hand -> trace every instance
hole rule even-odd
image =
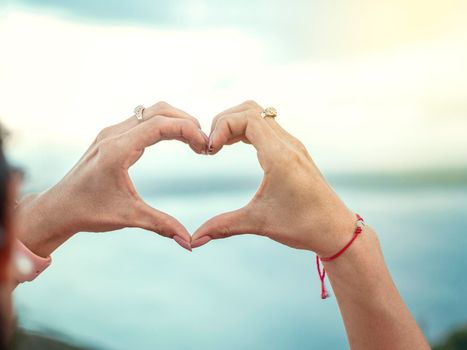
[[[146,204],[138,194],[128,174],[128,170],[143,154],[145,148],[163,140],[177,139],[186,143],[197,153],[205,153],[208,139],[201,130],[198,121],[188,114],[165,103],[158,103],[144,110],[144,121],[140,123],[134,116],[121,123],[102,130],[86,153],[67,175],[58,184],[42,194],[26,198],[20,205],[17,211],[19,216],[18,238],[29,248],[38,255],[47,256],[61,244],[78,231],[100,232],[117,230],[126,227],[139,227],[173,239],[184,248],[191,250],[190,243],[191,238],[184,226],[174,218]]]
[[[259,162],[264,172],[264,178],[254,198],[244,207],[238,210],[220,215],[209,220],[196,231],[192,238],[192,247],[196,248],[213,239],[225,238],[235,235],[248,233],[266,236],[291,247],[314,251],[322,256],[332,255],[344,245],[353,234],[355,222],[355,216],[343,203],[327,183],[316,166],[302,143],[288,133],[272,118],[268,117],[263,119],[260,114],[264,109],[254,102],[249,101],[220,113],[213,121],[208,153],[215,154],[224,146],[241,141],[252,144],[256,149]]]

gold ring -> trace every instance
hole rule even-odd
[[[273,107],[269,107],[265,109],[264,109],[262,113],[261,112],[261,117],[264,118],[270,117],[272,118],[276,118],[277,116],[277,110]]]
[[[143,120],[143,113],[145,109],[145,107],[141,105],[138,105],[134,110],[135,116],[139,122],[142,122]]]

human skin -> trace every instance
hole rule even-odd
[[[265,236],[288,246],[312,251],[322,257],[332,256],[350,241],[355,230],[356,216],[343,202],[327,183],[302,143],[283,129],[274,118],[261,118],[262,107],[251,100],[220,113],[213,121],[208,150],[209,154],[216,154],[223,146],[242,141],[253,145],[256,149],[259,162],[264,171],[264,178],[254,198],[243,208],[214,217],[201,226],[192,237],[192,247],[196,248],[212,240],[248,233]],[[417,324],[411,315],[398,292],[386,267],[377,236],[371,227],[367,226],[345,253],[335,260],[324,263],[343,317],[351,349],[426,349],[430,348]]]
[[[190,249],[190,237],[182,225],[173,218],[150,207],[138,196],[126,171],[142,154],[144,148],[163,139],[172,138],[185,140],[198,154],[204,152],[208,141],[193,118],[165,104],[154,105],[148,121],[138,125],[134,117],[103,131],[80,161],[60,183],[44,193],[24,200],[18,208],[19,238],[36,254],[47,256],[77,231],[107,231],[129,226],[142,227],[169,237],[178,237],[176,242]],[[264,179],[252,201],[238,210],[214,217],[199,228],[191,239],[191,248],[199,247],[211,240],[249,233],[265,236],[288,246],[312,251],[323,257],[332,255],[341,249],[351,238],[355,228],[355,214],[349,210],[324,179],[302,143],[282,129],[274,118],[260,118],[262,108],[252,100],[219,114],[214,120],[208,146],[209,154],[216,154],[223,146],[241,141],[252,144],[256,148],[259,161],[264,171]],[[368,225],[365,230],[344,254],[334,261],[324,263],[340,308],[352,349],[430,349],[422,333],[401,298],[386,267],[376,234]]]
[[[128,170],[143,154],[145,148],[163,140],[179,140],[186,143],[198,154],[205,154],[208,138],[201,130],[199,123],[194,117],[164,102],[159,102],[143,111],[144,122],[139,122],[134,116],[120,123],[102,130],[84,155],[65,177],[56,185],[41,194],[31,195],[23,199],[17,207],[17,236],[31,251],[40,256],[46,257],[77,232],[104,232],[117,230],[126,227],[139,227],[173,239],[184,248],[190,250],[191,237],[183,225],[173,217],[150,206],[139,196],[128,174]]]

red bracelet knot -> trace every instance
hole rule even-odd
[[[363,232],[365,225],[363,218],[358,214],[356,214],[357,221],[355,222],[356,227],[353,235],[349,242],[340,250],[335,254],[329,257],[321,258],[316,254],[316,260],[317,268],[319,276],[321,283],[321,298],[324,299],[328,298],[330,296],[326,289],[324,280],[326,273],[324,266],[321,271],[320,261],[327,261],[325,262],[331,261],[337,258],[343,254],[351,245],[359,235]]]

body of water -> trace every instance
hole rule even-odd
[[[321,301],[319,284],[313,253],[289,248],[262,237],[242,236],[211,243],[192,253],[180,249],[174,242],[136,228],[106,234],[78,234],[55,253],[53,265],[37,281],[17,287],[15,298],[20,322],[25,328],[59,333],[99,348],[120,350],[137,349],[305,349],[341,349],[347,347],[345,332],[335,298]],[[379,234],[387,262],[402,295],[430,341],[435,342],[453,327],[467,323],[467,188],[463,186],[429,186],[414,188],[403,186],[376,188],[360,186],[337,186],[337,190],[344,198],[350,207],[363,215]],[[148,202],[174,215],[192,232],[205,220],[221,211],[233,209],[245,204],[254,192],[254,188],[235,192],[189,193],[148,198]]]

